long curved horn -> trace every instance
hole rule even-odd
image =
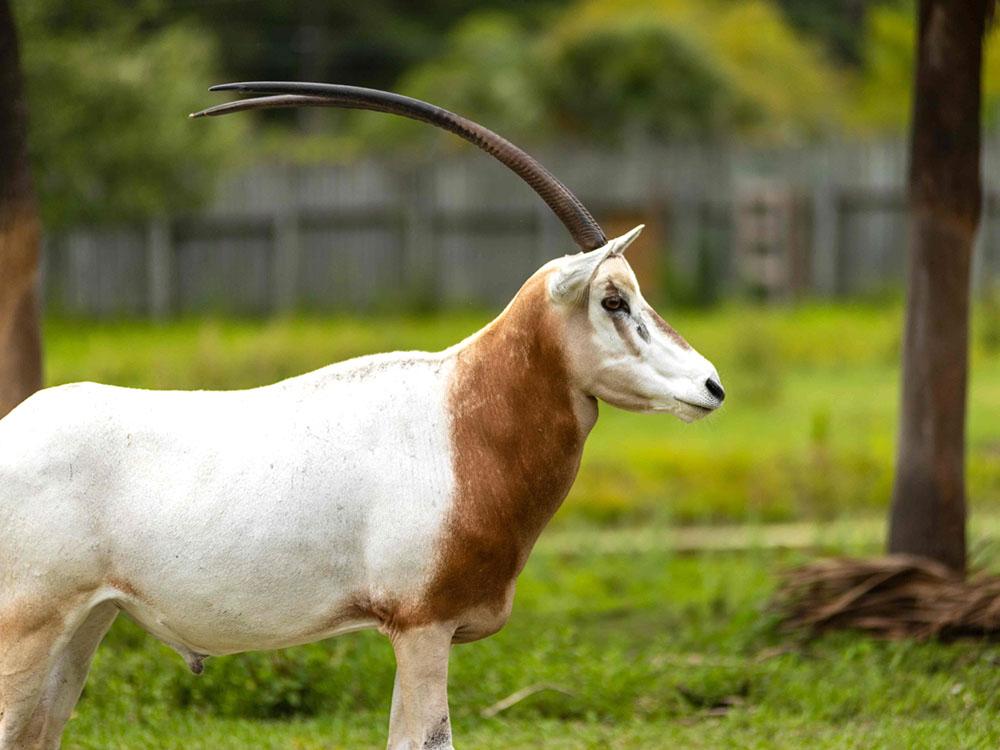
[[[449,131],[489,153],[521,177],[548,204],[583,250],[593,250],[608,242],[601,227],[574,194],[530,155],[494,132],[457,114],[420,100],[389,92],[359,87],[331,84],[288,82],[245,82],[216,85],[210,91],[234,91],[268,95],[218,105],[193,114],[190,117],[214,116],[251,109],[299,107],[335,107],[385,112],[425,122]]]

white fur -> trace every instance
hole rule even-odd
[[[231,392],[152,392],[88,384],[63,386],[38,393],[0,423],[0,521],[3,559],[18,565],[2,569],[2,597],[60,593],[70,586],[84,588],[108,580],[127,580],[144,600],[105,587],[99,596],[116,599],[150,631],[182,651],[214,655],[307,642],[333,633],[323,627],[361,593],[375,599],[413,594],[429,576],[433,547],[452,493],[451,454],[443,395],[452,361],[443,355],[388,354],[359,359],[264,388]],[[343,623],[337,630],[376,624],[369,621]]]

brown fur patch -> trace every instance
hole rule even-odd
[[[128,596],[138,601],[148,603],[146,599],[129,581],[116,577],[112,577],[107,580],[107,585]]]
[[[692,349],[689,343],[674,329],[651,307],[647,305],[646,312],[655,326],[683,349]]]
[[[66,592],[58,598],[48,595],[37,595],[18,599],[6,604],[0,614],[0,652],[10,644],[16,644],[23,639],[53,637],[62,631],[70,614],[86,603],[93,591],[88,587],[80,587],[73,591]]]
[[[45,630],[56,630],[61,626],[63,619],[61,611],[51,606],[49,602],[40,602],[24,603],[10,608],[0,616],[0,643],[13,643],[34,633]]]
[[[498,627],[494,621],[506,618],[514,581],[541,531],[565,498],[577,473],[586,432],[577,416],[564,356],[562,322],[549,304],[543,277],[532,277],[524,286],[504,316],[459,354],[449,391],[456,490],[453,508],[447,521],[435,575],[419,608],[402,619],[411,623],[475,619],[478,625],[463,628],[463,639],[472,639]]]

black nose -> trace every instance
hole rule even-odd
[[[721,403],[725,398],[725,392],[720,383],[710,377],[705,383],[706,387],[710,394],[714,397]]]

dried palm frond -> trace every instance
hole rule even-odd
[[[919,639],[999,635],[1000,631],[1000,578],[982,573],[965,578],[934,561],[914,556],[893,555],[874,559],[834,558],[809,564],[786,573],[774,604],[786,628],[819,631],[834,629],[858,629],[886,638],[914,637]]]

